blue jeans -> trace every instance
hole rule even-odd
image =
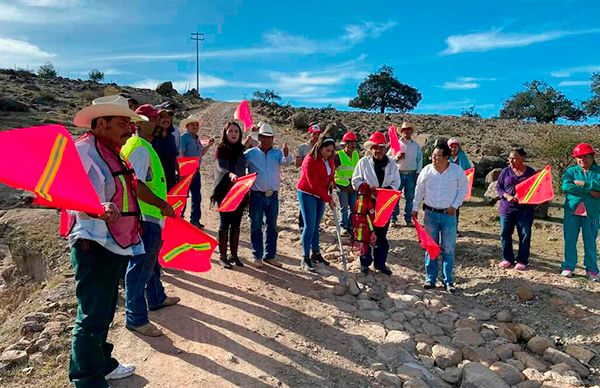
[[[568,269],[572,271],[576,268],[578,260],[577,245],[580,229],[583,237],[584,255],[584,265],[587,271],[598,273],[598,255],[596,246],[599,229],[599,221],[598,217],[578,216],[565,211],[563,223],[564,245],[564,261],[561,266],[562,270]]]
[[[301,191],[297,190],[297,194],[304,225],[301,236],[301,240],[303,249],[303,256],[308,257],[312,249],[313,253],[320,253],[319,226],[324,213],[325,203],[319,198]]]
[[[513,250],[512,235],[516,226],[519,239],[519,249],[517,257],[517,262],[527,265],[530,253],[531,231],[533,220],[533,212],[515,212],[504,215],[500,215],[501,236],[502,256],[503,259],[513,264],[515,263],[515,256]]]
[[[376,240],[375,247],[369,246],[368,250],[366,255],[361,255],[360,258],[361,266],[368,267],[374,262],[374,267],[377,269],[381,269],[386,267],[386,263],[389,249],[389,244],[387,238],[387,234],[389,226],[389,222],[383,227],[374,227],[374,232],[376,236]]]
[[[350,220],[350,215],[354,209],[355,204],[357,199],[357,194],[355,191],[349,192],[342,191],[339,188],[336,190],[339,201],[340,207],[339,214],[340,226],[348,231],[352,231],[352,226]]]
[[[125,277],[125,285],[126,325],[130,327],[137,327],[142,326],[148,323],[148,307],[152,310],[157,308],[163,303],[166,298],[163,286],[160,280],[160,267],[158,263],[158,255],[162,245],[160,225],[152,222],[142,221],[143,230],[142,239],[146,253],[140,255],[136,255],[130,258]]]
[[[249,210],[251,233],[251,240],[253,257],[258,260],[263,259],[274,259],[276,255],[277,235],[278,237],[277,226],[277,220],[279,209],[278,193],[273,193],[272,197],[266,197],[265,193],[250,190],[250,203]],[[266,238],[263,244],[263,221],[266,226],[265,234]]]
[[[424,228],[429,234],[441,247],[441,252],[436,260],[432,260],[426,252],[425,255],[426,280],[435,285],[438,274],[438,262],[442,260],[442,280],[443,284],[453,284],[453,270],[455,255],[455,250],[457,227],[456,217],[444,213],[440,213],[426,210],[424,218]]]
[[[406,222],[411,221],[411,215],[413,206],[413,202],[415,194],[417,176],[416,172],[405,174],[400,174],[400,186],[398,190],[403,190],[403,195],[406,203],[405,204],[404,218]],[[398,202],[395,206],[394,210],[391,217],[391,222],[396,222],[400,211]]]
[[[201,214],[201,203],[202,199],[201,192],[201,176],[198,170],[194,175],[194,176],[190,183],[191,203],[191,208],[190,221],[192,224],[196,224],[200,222]]]

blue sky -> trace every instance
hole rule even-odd
[[[424,97],[414,113],[459,114],[462,109],[472,106],[485,117],[496,116],[505,99],[522,88],[524,82],[539,79],[559,88],[571,99],[581,101],[590,97],[589,82],[592,72],[600,70],[600,0],[561,0],[329,1],[168,1],[0,0],[0,66],[37,68],[41,63],[52,61],[63,76],[86,78],[90,69],[96,68],[104,72],[107,81],[152,88],[160,81],[171,80],[180,91],[195,87],[195,44],[189,37],[195,30],[206,34],[200,51],[201,95],[220,100],[235,101],[251,95],[254,90],[268,88],[280,94],[283,102],[299,106],[334,106],[344,110],[366,75],[386,64],[392,66],[399,80],[418,89]]]

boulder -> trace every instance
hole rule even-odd
[[[485,177],[485,185],[487,186],[491,183],[498,180],[499,175],[503,168],[494,168],[494,169],[488,172]]]
[[[576,372],[582,377],[587,377],[590,373],[589,369],[582,364],[574,358],[569,355],[558,350],[553,348],[547,348],[543,355],[544,360],[549,361],[554,364],[564,363],[568,365]]]
[[[459,382],[462,375],[462,368],[454,367],[449,367],[444,370],[440,370],[439,376],[445,381],[451,384],[456,384]]]
[[[500,322],[512,322],[513,316],[512,318],[512,314],[510,310],[500,310],[496,315],[496,319]]]
[[[477,346],[481,345],[485,343],[484,339],[479,332],[477,332],[470,328],[465,328],[463,329],[459,329],[455,332],[452,340],[452,344],[457,347],[461,348],[469,346]]]
[[[488,205],[494,205],[498,200],[499,202],[500,198],[497,192],[497,183],[496,181],[489,184],[484,194],[484,202]]]
[[[441,344],[437,344],[432,347],[432,357],[434,361],[437,366],[443,369],[449,367],[458,365],[463,358],[462,353],[459,349],[449,346]]]
[[[483,156],[479,162],[475,165],[475,169],[476,179],[485,179],[488,173],[495,169],[501,169],[507,166],[507,162],[506,159],[496,156]]]
[[[339,121],[335,121],[337,122],[327,124],[323,133],[323,136],[331,137],[337,140],[341,140],[342,135],[347,131],[347,129],[344,125],[344,124]]]
[[[498,355],[494,352],[482,347],[473,347],[469,346],[462,349],[462,353],[463,359],[484,364],[485,365],[490,365],[499,360]]]
[[[8,350],[3,352],[0,356],[0,364],[14,365],[24,363],[28,360],[28,356],[26,352],[22,350]]]
[[[308,114],[309,113],[301,112],[296,112],[290,117],[293,127],[298,130],[305,131],[307,130],[310,122],[310,118]]]
[[[413,356],[405,348],[398,344],[394,343],[386,343],[380,344],[377,348],[377,357],[381,360],[388,363],[394,363],[398,364],[410,362],[414,361]]]
[[[508,384],[512,386],[524,381],[525,377],[520,371],[513,366],[509,364],[502,362],[496,362],[490,366],[490,369],[500,377]]]
[[[156,92],[164,96],[170,96],[176,94],[178,94],[176,90],[173,87],[173,85],[171,81],[168,81],[160,83],[156,86]]]
[[[528,341],[527,346],[532,352],[540,355],[544,354],[545,350],[551,347],[554,347],[554,341],[548,337],[540,336],[535,336]]]
[[[416,345],[415,341],[411,335],[403,331],[397,330],[393,330],[387,333],[385,340],[386,343],[393,343],[397,344],[401,346],[405,349],[409,351],[414,353],[416,350]]]
[[[468,314],[469,316],[470,317],[480,321],[488,321],[491,319],[492,315],[489,311],[480,309],[472,309],[474,310],[470,310]]]
[[[548,368],[545,363],[539,360],[531,354],[524,352],[514,352],[514,358],[522,362],[526,367],[542,372],[546,371]]]
[[[574,345],[570,345],[566,347],[566,353],[571,356],[583,363],[588,364],[592,359],[595,355],[595,353],[587,349],[580,346]]]
[[[509,388],[509,385],[501,378],[485,366],[475,362],[471,362],[466,364],[463,368],[462,382],[461,383],[460,388]]]
[[[377,371],[374,376],[377,381],[383,386],[388,387],[401,387],[402,385],[402,380],[396,375],[395,374],[384,371]]]
[[[5,97],[0,97],[0,111],[23,112],[27,112],[30,110],[29,109],[28,105],[13,99]]]
[[[428,384],[420,378],[414,378],[410,380],[409,380],[403,384],[403,388],[430,388],[429,384]]]

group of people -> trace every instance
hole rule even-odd
[[[176,215],[166,200],[167,193],[178,181],[177,156],[202,158],[216,141],[211,138],[204,146],[199,138],[201,118],[193,115],[181,121],[179,131],[174,127],[172,106],[140,104],[125,96],[116,95],[98,98],[75,115],[74,125],[90,130],[75,143],[85,169],[105,211],[102,215],[69,211],[70,224],[69,239],[78,306],[73,333],[69,377],[79,387],[108,386],[106,380],[127,377],[135,371],[133,366],[120,363],[112,357],[112,345],[107,342],[108,328],[115,315],[119,282],[124,272],[126,327],[142,335],[161,336],[161,330],[149,321],[148,312],[177,304],[181,299],[165,294],[158,260],[165,217]],[[344,133],[339,151],[335,139],[323,133],[317,123],[310,125],[308,142],[299,147],[295,162],[301,168],[296,187],[301,223],[302,269],[314,272],[316,265],[329,265],[320,250],[321,220],[327,207],[331,208],[345,234],[354,238],[353,216],[358,210],[357,194],[362,189],[364,200],[371,208],[375,207],[378,189],[401,190],[405,198],[404,221],[409,228],[417,220],[422,207],[424,228],[441,247],[441,254],[435,259],[425,253],[425,289],[435,288],[440,265],[442,285],[449,292],[455,292],[453,274],[459,210],[468,191],[468,182],[464,171],[472,166],[456,139],[436,143],[429,163],[424,168],[421,147],[412,139],[413,125],[404,122],[400,129],[400,152],[391,152],[385,135],[377,130],[363,143],[364,157],[358,152],[358,137],[352,132]],[[282,167],[294,162],[287,144],[274,147],[275,131],[266,121],[260,123],[245,137],[238,122],[230,121],[224,125],[215,153],[214,179],[210,203],[220,205],[235,182],[244,175],[256,173],[256,178],[247,197],[234,212],[219,212],[218,240],[220,261],[225,269],[245,266],[238,252],[242,215],[248,206],[253,267],[282,266],[277,255],[277,224]],[[598,281],[597,252],[596,245],[600,215],[600,169],[594,160],[595,151],[590,144],[579,144],[572,154],[578,164],[566,170],[561,186],[566,196],[564,210],[565,259],[561,275],[571,276],[577,264],[577,240],[581,229],[585,248],[584,262],[589,280]],[[525,270],[528,264],[534,207],[519,203],[515,188],[517,184],[534,175],[536,171],[525,164],[525,151],[514,148],[498,179],[502,254],[501,267]],[[372,242],[360,256],[360,271],[367,275],[371,267],[387,276],[393,274],[387,263],[389,247],[387,236],[389,225],[398,225],[399,206],[388,222],[372,228]],[[197,170],[191,187],[191,223],[200,228],[201,178]],[[512,235],[516,226],[519,238],[518,256],[513,253]]]

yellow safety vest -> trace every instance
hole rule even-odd
[[[343,149],[337,152],[340,161],[340,165],[335,170],[335,182],[336,184],[344,187],[350,185],[352,176],[355,168],[359,160],[359,152],[355,149],[352,154],[352,160]]]

